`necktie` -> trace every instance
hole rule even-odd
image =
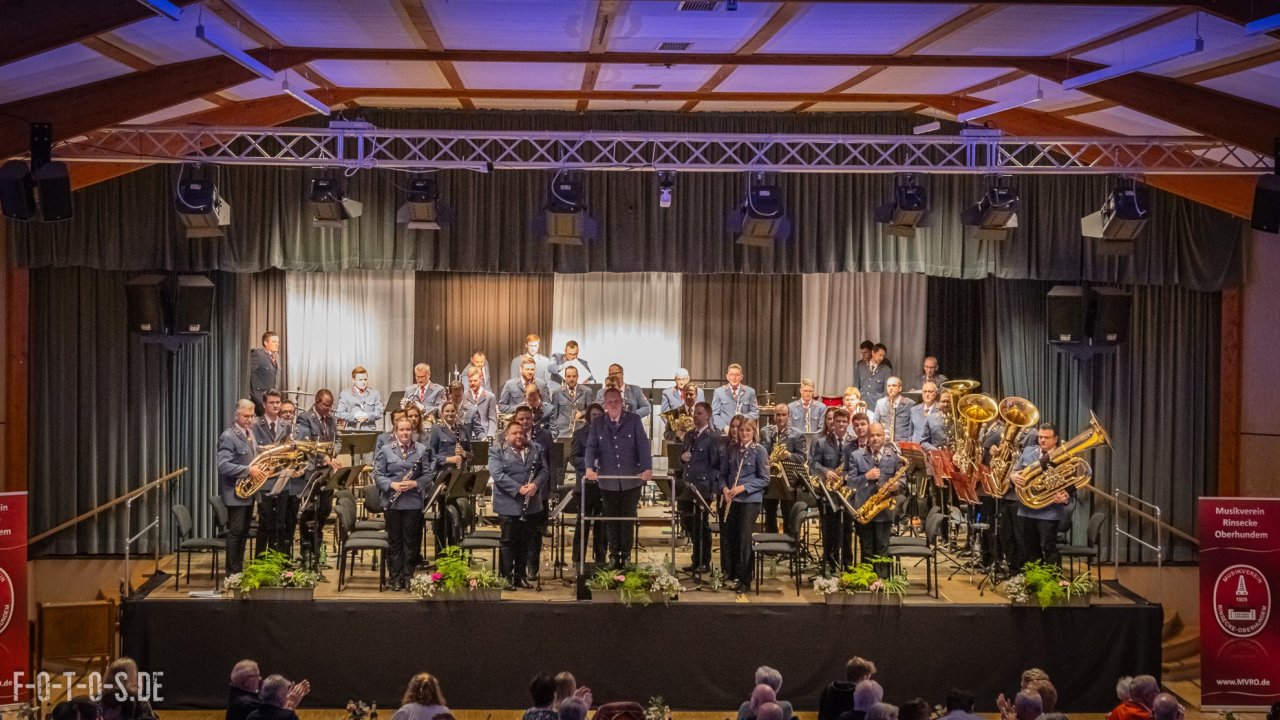
[[[275,352],[271,352],[273,353],[269,353],[272,364],[275,366],[278,364],[277,355]]]
[[[419,395],[420,393],[420,401],[425,403],[425,394],[426,386],[420,386]]]
[[[270,436],[274,439],[276,435],[276,424],[274,421],[270,423]]]

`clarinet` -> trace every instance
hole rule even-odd
[[[388,501],[384,506],[384,510],[389,510],[403,493],[407,491],[404,490],[398,490],[393,493]],[[410,466],[410,468],[400,480],[402,482],[411,478],[420,463],[420,460]]]
[[[522,503],[521,512],[519,518],[520,521],[525,521],[532,497],[532,494],[529,495],[524,495]],[[526,484],[528,484],[531,480],[532,471],[530,469],[526,474]]]

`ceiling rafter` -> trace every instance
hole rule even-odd
[[[421,0],[389,0],[407,29],[421,40],[429,53],[444,53],[445,48],[434,23]],[[462,90],[465,86],[452,60],[437,57],[434,61],[451,89]],[[462,98],[459,101],[463,109],[474,109],[474,103],[469,99]]]
[[[133,71],[145,71],[155,69],[155,65],[123,46],[101,35],[82,39],[80,43],[85,47],[98,53],[114,61],[130,67]]]
[[[82,0],[40,0],[23,2],[6,2],[0,17],[0,24],[5,40],[0,46],[0,65],[91,38],[155,15],[136,0],[95,0],[89,3]],[[179,7],[193,4],[196,0],[173,0]]]
[[[577,101],[583,99],[591,100],[658,101],[692,101],[721,100],[735,102],[782,102],[831,101],[856,103],[877,102],[925,102],[919,98],[937,97],[913,93],[889,94],[839,94],[784,92],[720,92],[649,90],[642,91],[626,90],[559,90],[484,88],[469,88],[461,90],[432,88],[428,89],[344,88],[358,92],[357,97],[396,97],[434,99],[449,98]]]
[[[625,12],[626,0],[599,0],[589,42],[588,54],[601,55],[607,51],[608,39],[615,20]],[[585,91],[594,90],[602,65],[598,60],[586,63],[580,88]],[[576,105],[576,112],[583,112],[587,110],[589,101],[580,99]]]
[[[905,58],[914,56],[918,51],[942,39],[995,12],[1000,6],[993,4],[978,4],[938,25],[901,47],[891,55],[895,58]],[[890,66],[886,64],[871,65],[853,77],[830,89],[829,93],[842,93],[887,70]],[[808,109],[814,103],[803,103],[791,109],[792,113]]]
[[[739,57],[752,56],[806,8],[803,4],[796,3],[788,4],[781,4],[760,29],[735,50],[734,56]],[[727,63],[719,66],[710,78],[698,89],[702,92],[711,92],[733,73],[738,68],[738,63]],[[690,101],[680,108],[681,112],[691,112],[696,106],[698,101]]]

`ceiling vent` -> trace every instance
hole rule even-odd
[[[689,41],[665,41],[658,44],[657,49],[659,51],[687,51],[693,43]]]
[[[678,6],[678,11],[685,12],[707,12],[714,11],[717,7],[719,3],[715,0],[682,0]]]
[[[661,88],[663,86],[661,84],[651,83],[637,83],[633,85],[633,90],[656,90]]]

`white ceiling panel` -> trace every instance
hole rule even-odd
[[[679,11],[677,1],[668,2],[634,2],[628,4],[624,13],[612,26],[607,45],[608,50],[618,52],[654,52],[663,41],[691,42],[688,52],[713,53],[726,53],[735,51],[764,25],[777,8],[777,3],[742,2],[736,11],[726,11],[722,3],[713,11]]]
[[[248,50],[259,47],[257,43],[233,29],[212,13],[204,13],[202,18],[194,5],[185,9],[178,21],[172,21],[165,17],[157,16],[125,26],[105,35],[106,39],[156,65],[186,61],[217,55],[218,51],[195,37],[197,19],[204,23],[207,33],[235,47]]]
[[[612,100],[594,100],[589,103],[588,110],[613,111],[677,111],[684,105],[683,101],[662,101],[654,100],[634,101]]]
[[[1038,88],[1044,91],[1045,99],[1029,107],[1042,112],[1051,112],[1094,102],[1098,99],[1083,92],[1063,89],[1059,83],[1029,75],[999,86],[975,94],[973,96],[996,102],[1001,102],[1018,98],[1026,98],[1034,96]]]
[[[844,91],[850,93],[889,94],[909,93],[932,94],[948,94],[992,79],[1008,73],[1006,68],[953,68],[931,67],[891,67]]]
[[[285,76],[281,75],[275,80],[258,79],[241,84],[225,90],[219,94],[233,100],[242,101],[274,96],[282,94],[281,83]],[[316,84],[293,72],[288,72],[287,77],[291,88],[298,88],[309,91],[318,88]]]
[[[819,102],[808,108],[805,112],[888,112],[901,111],[914,106],[916,103],[879,103],[863,102],[853,103]]]
[[[425,0],[425,5],[446,49],[474,49],[552,51],[586,51],[589,47],[590,35],[594,27],[596,4],[593,0],[525,0],[517,3],[506,0]]]
[[[469,88],[547,90],[578,90],[581,86],[585,65],[578,63],[533,63],[497,62],[459,62],[454,64],[464,85]]]
[[[745,112],[754,111],[775,112],[786,111],[796,106],[796,102],[760,101],[751,102],[743,101],[700,101],[694,110],[704,112]]]
[[[991,55],[1044,56],[1056,54],[1168,10],[1160,7],[1136,7],[1119,5],[1069,6],[1037,5],[1009,5],[962,28],[922,50],[919,54],[940,55]]]
[[[214,103],[201,99],[196,99],[191,101],[167,108],[145,115],[128,120],[122,124],[143,125],[149,125],[160,124],[172,119],[204,111],[217,107]]]
[[[287,46],[310,47],[420,48],[424,46],[419,36],[408,28],[392,2],[372,2],[365,0],[236,0],[235,4],[253,21]]]
[[[1216,90],[1265,104],[1280,107],[1280,61],[1230,75],[1202,82],[1200,85]]]
[[[1199,134],[1195,132],[1150,116],[1122,107],[1115,107],[1093,112],[1072,116],[1071,119],[1082,122],[1107,130],[1127,135],[1178,136],[1195,136]]]
[[[1183,18],[1081,55],[1081,59],[1108,65],[1114,65],[1143,58],[1158,56],[1174,47],[1186,44],[1198,35],[1204,39],[1205,50],[1148,67],[1144,72],[1168,76],[1175,76],[1213,65],[1218,62],[1242,53],[1257,52],[1280,47],[1280,42],[1262,35],[1250,37],[1244,36],[1242,26],[1204,13]],[[1280,86],[1274,86],[1273,91],[1280,95]]]
[[[651,90],[659,88],[635,88],[634,85],[660,85],[660,89],[668,91],[696,91],[717,71],[715,66],[693,66],[651,67],[646,65],[626,64],[603,64],[594,87],[603,90]]]
[[[867,68],[852,66],[812,66],[802,67],[762,66],[740,66],[715,89],[724,92],[824,92],[846,81]]]
[[[0,66],[0,103],[7,103],[103,80],[132,72],[131,68],[107,58],[79,44],[70,44],[52,50]]]
[[[482,99],[473,100],[476,108],[487,109],[518,110],[525,109],[550,110],[562,110],[571,111],[576,109],[576,102],[572,100],[526,99]]]
[[[859,3],[825,3],[811,4],[766,43],[761,51],[771,53],[888,54],[892,53],[967,9],[964,4],[921,4]]]
[[[310,64],[320,75],[339,87],[368,88],[448,88],[448,83],[435,62],[417,61],[371,61],[316,61]]]
[[[377,108],[381,107],[390,108],[430,108],[459,109],[460,105],[455,99],[445,98],[384,97],[363,97],[356,100],[358,104],[364,107]]]

